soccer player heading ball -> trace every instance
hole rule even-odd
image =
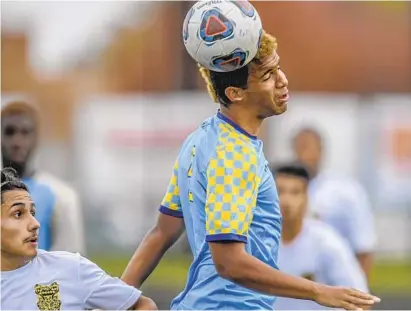
[[[230,72],[215,72],[200,66],[200,70],[212,99],[221,106],[217,114],[207,119],[185,141],[175,162],[169,186],[160,207],[160,214],[157,223],[140,244],[122,277],[129,284],[140,286],[154,269],[163,255],[177,241],[185,228],[194,259],[191,265],[185,289],[171,304],[171,309],[184,310],[192,309],[227,310],[268,310],[272,309],[277,296],[312,300],[325,306],[350,309],[357,309],[375,304],[378,298],[354,289],[322,285],[305,279],[284,274],[277,268],[277,256],[281,230],[281,216],[276,186],[263,153],[263,143],[257,137],[262,123],[265,118],[284,113],[287,109],[288,93],[288,82],[279,65],[276,39],[264,31],[255,57],[246,65]]]

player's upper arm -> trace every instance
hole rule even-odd
[[[180,193],[178,183],[178,167],[179,163],[177,158],[174,164],[173,171],[166,193],[162,201],[160,208],[160,212],[167,215],[179,218],[183,218],[183,216],[180,198]]]
[[[215,156],[210,160],[206,173],[207,181],[207,193],[205,206],[206,216],[206,242],[230,241],[247,242],[248,230],[253,217],[253,208],[255,205],[259,180],[257,172],[258,164],[258,158],[253,148],[247,145],[225,144],[227,145],[218,145]]]
[[[352,250],[348,245],[333,229],[329,228],[329,232],[323,235],[322,248],[320,259],[322,263],[320,267],[324,267],[323,271],[324,275],[327,280],[327,284],[337,286],[344,286],[358,289],[367,292],[368,290],[366,278]]]
[[[79,279],[81,290],[84,296],[84,307],[87,309],[123,310],[129,309],[135,305],[141,295],[141,292],[135,288],[126,284],[118,278],[115,278],[110,276],[94,263],[80,255],[79,272]]]
[[[349,202],[345,208],[349,214],[348,216],[350,220],[349,227],[347,231],[349,235],[348,239],[356,254],[368,253],[373,251],[376,243],[376,234],[375,230],[374,217],[368,197],[364,189],[358,184],[352,183],[350,188],[350,192],[348,198]]]

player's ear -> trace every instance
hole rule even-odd
[[[225,94],[230,101],[233,102],[237,102],[243,100],[245,95],[245,91],[243,89],[235,87],[227,87],[225,90]]]

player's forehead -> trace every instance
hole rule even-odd
[[[284,187],[303,187],[305,186],[307,182],[302,178],[301,177],[288,174],[287,174],[280,173],[276,174],[276,181],[277,185],[280,185]]]
[[[263,58],[258,61],[253,61],[255,62],[250,63],[250,74],[253,75],[257,75],[262,74],[267,71],[271,70],[275,68],[279,65],[280,59],[279,55],[278,55],[277,51],[273,50],[272,54],[267,56]]]
[[[9,114],[2,116],[2,126],[3,128],[11,126],[17,127],[30,128],[34,127],[34,121],[32,117],[26,113],[11,113],[13,114]]]
[[[28,192],[22,189],[17,189],[15,190],[5,191],[2,195],[3,202],[2,205],[4,205],[8,208],[12,208],[13,206],[20,205],[25,205],[29,204],[29,205],[33,204],[33,200]]]
[[[294,140],[294,144],[296,147],[309,146],[316,146],[321,144],[321,142],[320,138],[316,133],[309,131],[304,131],[306,132],[302,132],[297,135]]]

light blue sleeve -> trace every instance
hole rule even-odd
[[[141,295],[141,292],[135,288],[126,284],[118,278],[112,277],[110,276],[94,263],[87,259],[81,256],[80,258],[79,275],[79,279],[85,295],[84,305],[86,309],[124,310],[128,309],[135,304]]]

